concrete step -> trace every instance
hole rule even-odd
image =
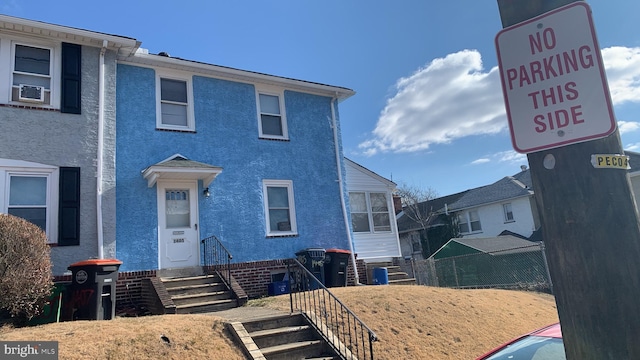
[[[388,266],[375,266],[378,267],[382,267],[387,268],[387,272],[391,272],[389,273],[400,271],[400,266],[394,265],[390,265]]]
[[[233,299],[233,294],[229,291],[217,291],[213,292],[209,292],[189,294],[171,295],[172,300],[176,306],[201,303],[214,301],[221,300]]]
[[[252,354],[254,359],[263,358],[271,360],[308,359],[325,360],[339,359],[333,349],[322,338],[315,328],[309,324],[305,316],[301,314],[284,314],[238,323],[232,323],[229,328],[232,333],[243,345],[246,351]]]
[[[279,345],[260,349],[262,353],[267,359],[272,360],[304,359],[310,357],[316,357],[323,356],[323,351],[324,345],[322,340],[313,340],[309,341],[304,341]]]
[[[366,263],[366,268],[369,269],[384,267],[387,268],[395,266],[390,262],[368,262],[370,263]]]
[[[406,279],[390,280],[389,281],[389,285],[416,285],[416,279],[414,278],[404,278]]]
[[[232,308],[237,307],[237,301],[234,299],[226,299],[224,300],[205,301],[198,303],[184,304],[180,305],[176,305],[176,313],[181,314],[186,314],[203,313],[227,310]]]
[[[247,332],[252,333],[257,331],[280,328],[283,327],[289,327],[306,325],[308,324],[305,318],[300,314],[288,315],[290,314],[283,314],[285,315],[271,317],[254,321],[244,322],[243,325]]]
[[[221,282],[215,282],[213,283],[200,284],[192,285],[181,285],[173,284],[174,286],[166,289],[171,296],[184,295],[206,293],[228,290],[225,284]]]
[[[405,272],[394,272],[392,273],[388,273],[388,277],[389,281],[396,280],[406,279],[409,278],[408,274]]]
[[[194,285],[213,284],[221,283],[219,277],[215,275],[205,275],[203,276],[184,277],[168,278],[161,278],[162,281],[166,288],[169,289],[188,286]]]
[[[258,347],[261,348],[266,348],[281,345],[288,343],[317,340],[318,338],[317,334],[313,331],[309,325],[302,325],[300,326],[284,327],[280,328],[263,330],[249,333]]]
[[[167,294],[171,297],[176,313],[183,314],[212,312],[226,310],[239,306],[234,294],[220,278],[219,275],[212,275],[182,276],[161,277],[160,279],[165,289]]]

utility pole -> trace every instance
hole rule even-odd
[[[626,167],[610,168],[597,167],[593,159],[599,156],[624,162],[625,156],[614,156],[623,153],[618,129],[605,137],[527,153],[536,200],[542,221],[542,229],[563,337],[568,360],[640,359],[640,230],[636,205]],[[515,25],[576,1],[572,0],[497,0],[504,31]],[[541,22],[538,26],[542,29],[546,25]],[[596,49],[598,58],[601,49]]]

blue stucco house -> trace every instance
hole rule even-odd
[[[354,252],[344,158],[342,152],[338,104],[355,93],[347,88],[264,74],[172,57],[165,53],[149,54],[136,39],[0,15],[0,77],[7,85],[0,88],[0,190],[0,213],[14,214],[36,223],[47,233],[56,280],[69,280],[68,265],[91,258],[121,260],[118,296],[140,298],[142,280],[155,277],[164,270],[198,268],[203,264],[202,239],[214,236],[233,254],[234,275],[243,286],[251,279],[249,295],[259,296],[283,271],[284,259],[295,257],[295,252],[310,248],[339,248]]]
[[[234,263],[257,264],[294,257],[296,252],[308,248],[333,248],[352,249],[341,142],[338,103],[354,94],[350,89],[242,70],[172,57],[165,53],[152,54],[140,49],[136,54],[118,60],[116,85],[116,257],[123,262],[122,271],[157,270],[196,267],[201,264],[200,239],[215,235],[232,254]]]

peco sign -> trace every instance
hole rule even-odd
[[[601,56],[593,24],[590,7],[582,1],[578,1],[504,29],[497,34],[495,40],[503,92],[513,147],[519,153],[529,153],[605,137],[616,131],[616,124]]]

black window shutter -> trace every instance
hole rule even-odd
[[[80,168],[76,167],[60,167],[59,188],[59,227],[58,246],[79,245],[80,213]]]
[[[61,112],[64,113],[81,114],[81,46],[79,45],[67,43],[62,43],[62,63],[61,86]]]

